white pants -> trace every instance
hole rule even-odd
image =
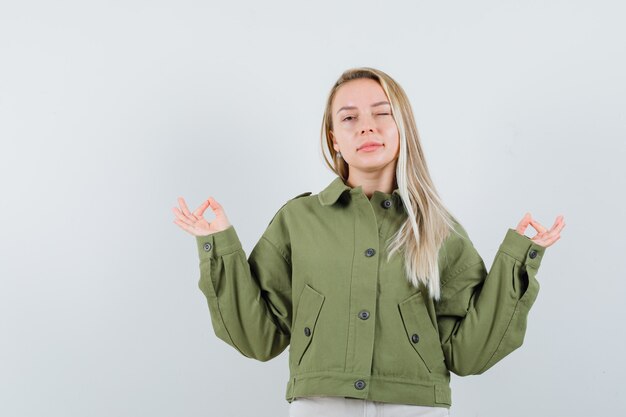
[[[312,396],[308,397],[299,397],[293,400],[289,406],[289,417],[450,417],[449,409],[440,407],[435,407],[388,403],[352,398],[324,396]]]

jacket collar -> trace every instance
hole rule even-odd
[[[338,199],[344,192],[349,191],[352,193],[362,193],[362,185],[353,188],[344,183],[343,179],[337,175],[336,178],[324,189],[319,193],[318,198],[320,202],[324,206],[331,205],[335,203]],[[399,201],[400,199],[401,201],[398,187],[392,191],[392,196],[397,195]]]

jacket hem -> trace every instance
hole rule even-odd
[[[418,384],[411,380],[393,379],[374,376],[365,377],[361,374],[326,373],[324,374],[307,374],[292,376],[287,385],[285,399],[290,403],[298,397],[315,396],[328,396],[356,398],[380,402],[450,408],[451,404],[451,390],[448,384],[443,383],[423,384]],[[355,386],[355,382],[359,380],[365,381],[365,387],[359,390]]]

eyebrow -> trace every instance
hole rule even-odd
[[[377,102],[371,105],[371,107],[374,107],[382,105],[390,105],[390,103],[386,101],[379,101],[381,102]],[[358,108],[354,106],[343,106],[345,107],[341,107],[336,113],[338,113],[343,110],[354,109]]]

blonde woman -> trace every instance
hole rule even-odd
[[[526,213],[514,229],[507,229],[489,272],[460,222],[444,207],[430,176],[409,101],[401,86],[381,70],[365,67],[346,70],[330,91],[322,123],[322,146],[331,157],[325,161],[337,176],[319,193],[304,192],[288,200],[273,217],[247,258],[237,234],[220,203],[211,196],[192,213],[180,197],[174,223],[196,237],[200,268],[199,286],[206,297],[215,334],[246,357],[268,362],[289,347],[290,376],[284,397],[290,404],[290,416],[448,416],[451,403],[450,372],[461,376],[482,374],[523,344],[528,314],[540,290],[536,275],[546,249],[557,241],[565,224],[561,215],[549,230]],[[209,206],[216,217],[211,223],[202,217]],[[531,239],[524,234],[529,225],[538,232]]]

